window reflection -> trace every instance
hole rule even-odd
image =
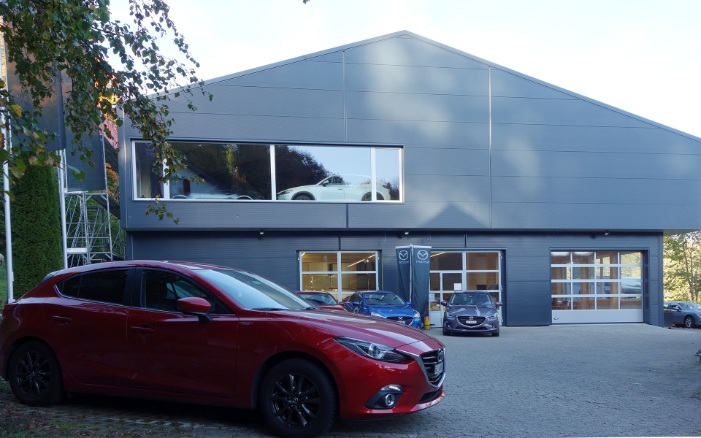
[[[401,148],[393,147],[306,146],[254,144],[173,142],[172,147],[182,154],[185,168],[178,171],[175,179],[166,184],[160,182],[161,171],[153,171],[154,165],[161,161],[152,145],[146,142],[135,142],[133,151],[135,171],[135,198],[251,200],[309,200],[333,202],[381,202],[401,200]]]
[[[305,252],[300,255],[301,290],[331,292],[337,300],[341,301],[352,291],[378,290],[377,265],[377,252],[371,252],[338,251],[340,252]]]

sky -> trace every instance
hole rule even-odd
[[[171,17],[184,35],[193,56],[201,64],[196,76],[207,80],[402,30],[406,30],[488,61],[692,135],[701,136],[701,0],[310,0],[305,4],[300,0],[166,0],[171,9]],[[119,17],[127,0],[111,0],[113,11]]]

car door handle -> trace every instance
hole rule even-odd
[[[142,334],[149,334],[154,332],[154,331],[151,327],[141,325],[143,326],[132,326],[131,329],[133,331]]]
[[[60,325],[66,325],[73,321],[70,317],[62,316],[58,316],[56,315],[51,317],[52,320]]]

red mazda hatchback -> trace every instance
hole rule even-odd
[[[0,331],[0,376],[9,381],[13,393],[23,403],[40,406],[59,402],[65,393],[91,393],[204,403],[259,410],[275,433],[290,436],[313,436],[325,432],[335,420],[369,419],[416,412],[444,400],[445,357],[443,344],[422,331],[384,320],[316,309],[296,295],[260,276],[231,268],[185,262],[129,261],[84,266],[50,273],[34,290],[4,308]]]

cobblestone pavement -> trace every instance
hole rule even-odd
[[[416,414],[388,420],[360,422],[337,422],[327,435],[334,437],[374,437],[469,436],[490,437],[701,436],[701,361],[694,355],[701,347],[701,329],[667,329],[641,324],[579,325],[540,327],[503,327],[499,338],[476,336],[444,337],[438,328],[430,332],[447,345],[448,374],[445,385],[448,396],[441,404]],[[55,436],[128,437],[166,436],[197,437],[268,437],[270,431],[257,413],[224,408],[88,396],[74,397],[59,405],[46,408],[30,408],[17,403],[4,382],[0,389],[0,437]]]

